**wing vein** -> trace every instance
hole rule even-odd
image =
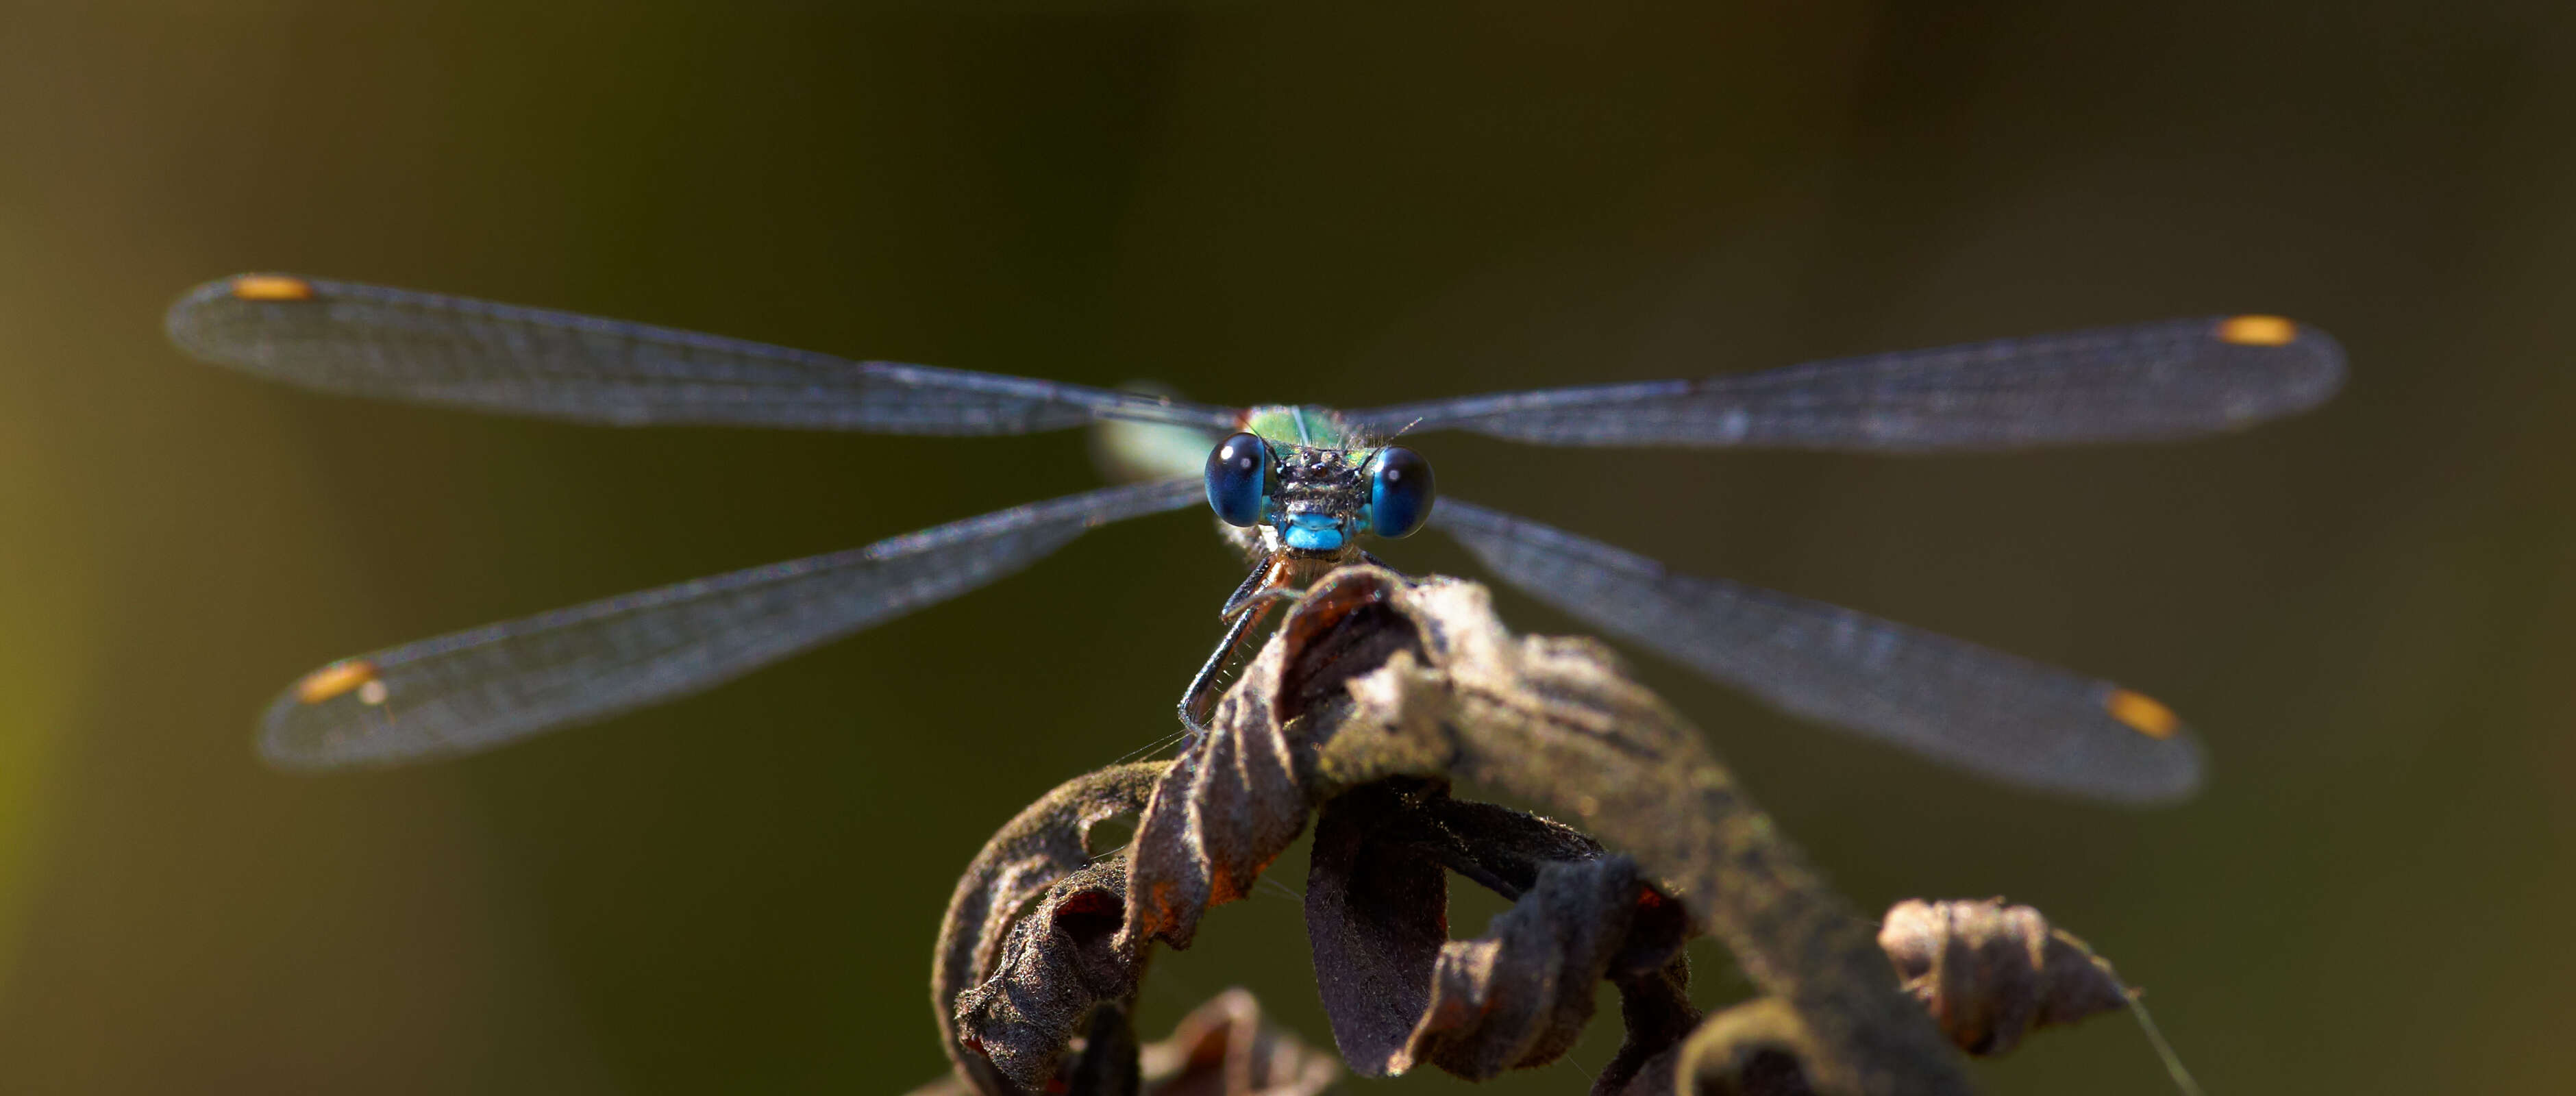
[[[2269,318],[2280,341],[2244,342],[2245,317],[2180,320],[1835,360],[1705,379],[1612,384],[1456,398],[1349,412],[1349,421],[1376,431],[1461,429],[1530,443],[1577,446],[1751,446],[1889,452],[1991,450],[2055,444],[2171,439],[2230,429],[2310,408],[2338,389],[2344,370],[2342,350],[2328,334]]]
[[[1145,420],[1213,428],[1231,427],[1238,412],[1169,398],[1003,375],[881,361],[861,361],[695,332],[435,294],[283,275],[243,275],[202,285],[173,304],[165,323],[173,342],[198,357],[321,391],[609,425],[681,424],[786,427],[916,434],[1000,434],[1059,429],[1099,419]],[[262,295],[244,287],[293,288],[293,293]]]
[[[1110,487],[1009,509],[852,549],[697,579],[424,640],[338,662],[306,679],[366,680],[366,687],[313,696],[308,683],[289,689],[272,704],[264,722],[261,748],[276,763],[301,768],[385,764],[482,749],[566,725],[587,722],[708,688],[795,653],[971,590],[1022,568],[1100,524],[1186,507],[1201,496],[1194,478]]]
[[[2200,781],[2201,752],[2186,728],[2167,726],[2157,738],[2116,717],[2117,698],[2135,696],[2106,682],[1844,608],[1726,581],[1673,572],[1650,559],[1522,518],[1444,497],[1431,519],[1498,575],[1541,601],[1784,710],[1881,741],[1945,764],[2017,785],[2116,802],[2147,803],[2186,797]]]

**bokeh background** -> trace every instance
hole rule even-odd
[[[1724,372],[1841,354],[2196,313],[2277,310],[2331,329],[2351,352],[2349,390],[2316,415],[2200,444],[1936,459],[1528,449],[1466,437],[1425,440],[1445,487],[1701,570],[1825,598],[2127,681],[2171,700],[2208,735],[2214,779],[2189,806],[2125,813],[2005,791],[1800,725],[1662,663],[1640,662],[1856,902],[2001,893],[2038,904],[2119,962],[2212,1092],[2552,1092],[2576,1089],[2576,952],[2564,930],[2576,883],[2576,443],[2576,36],[2552,3],[1885,4],[1196,6],[1070,3],[750,6],[8,4],[0,36],[0,1090],[77,1093],[901,1091],[941,1070],[924,989],[931,938],[954,875],[993,828],[1050,785],[1156,739],[1240,569],[1192,515],[1106,529],[1020,576],[691,700],[459,762],[354,776],[284,776],[253,759],[251,718],[276,688],[329,657],[662,582],[860,543],[1095,483],[1080,437],[910,439],[720,430],[618,432],[316,397],[187,361],[162,341],[160,311],[188,285],[240,269],[290,269],[667,323],[830,351],[1099,383],[1154,377],[1204,399],[1373,403],[1483,389]],[[1157,960],[1146,1027],[1238,982],[1311,1038],[1326,1039],[1295,902],[1302,851],[1261,897],[1215,912],[1197,949]],[[2169,1091],[2134,1024],[2111,1016],[1979,1069],[1999,1093]],[[1577,1090],[1616,1044],[1608,1022],[1566,1063],[1489,1086],[1492,1093]],[[1462,569],[1463,554],[1429,536],[1387,553],[1406,567]],[[1708,1001],[1745,991],[1715,948],[1698,952]],[[1571,623],[1507,594],[1506,615],[1533,631]]]

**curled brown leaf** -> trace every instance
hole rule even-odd
[[[1125,914],[1126,863],[1115,857],[1055,881],[1034,910],[1015,920],[989,977],[958,995],[954,1008],[958,1044],[965,1056],[982,1059],[1024,1091],[1045,1091],[1068,1066],[1077,1073],[1108,1068],[1097,1052],[1067,1062],[1074,1037],[1087,1034],[1086,1051],[1125,1037],[1124,1019],[1139,985],[1142,959],[1116,943],[1117,930]],[[1102,1028],[1103,1016],[1114,1017],[1118,1026]]]
[[[1460,1076],[1478,1079],[1555,1060],[1571,1045],[1593,1013],[1594,985],[1606,976],[1620,983],[1624,996],[1649,995],[1655,1001],[1622,1009],[1633,1020],[1628,1041],[1641,1057],[1678,1038],[1694,1017],[1684,993],[1688,969],[1678,953],[1687,929],[1676,907],[1639,881],[1632,863],[1560,823],[1498,806],[1452,800],[1440,784],[1400,780],[1353,790],[1328,804],[1319,818],[1306,893],[1307,918],[1318,982],[1344,1059],[1363,1075],[1392,1075],[1427,1061]],[[1515,901],[1483,939],[1447,940],[1445,876],[1453,870]]]
[[[1239,1058],[1258,1023],[1230,1018],[1223,1040],[1199,1030],[1198,1051],[1146,1048],[1140,1068],[1127,1022],[1136,982],[1153,942],[1187,948],[1208,908],[1243,897],[1318,811],[1306,906],[1318,981],[1341,1051],[1360,1073],[1383,1076],[1426,1062],[1478,1079],[1556,1059],[1590,1018],[1599,980],[1620,988],[1626,1041],[1594,1092],[1967,1092],[1963,1062],[1899,984],[1890,956],[1710,755],[1701,736],[1593,640],[1516,637],[1499,624],[1480,585],[1356,567],[1333,572],[1307,593],[1217,706],[1208,735],[1168,766],[1126,766],[1065,785],[998,834],[960,884],[943,937],[935,989],[964,1081],[983,1094],[1163,1092],[1157,1063]],[[1914,927],[1891,914],[1890,929],[1928,960],[1905,983],[1973,1050],[2000,1049],[2063,1011],[2035,997],[2023,1022],[2000,941],[2041,941],[2026,965],[2035,981],[2081,945],[2063,933]],[[1762,994],[1704,1020],[1689,1000],[1682,942],[1704,932],[1720,939]],[[1514,901],[1480,939],[1450,940],[1445,889],[1453,872]],[[1085,867],[1081,832],[1101,817],[1143,807],[1126,859]],[[1305,1092],[1304,1072],[1229,1065],[1217,1093]],[[1573,822],[1450,797],[1451,780],[1498,789]]]
[[[1136,1048],[1125,1035],[1124,1017],[1105,1009],[1096,1011],[1093,1031],[1085,1034],[1081,1063],[1062,1080],[1064,1096],[1318,1096],[1342,1076],[1335,1059],[1267,1020],[1252,993],[1237,987],[1223,991],[1185,1016],[1165,1039]],[[910,1096],[978,1096],[991,1090],[979,1089],[964,1073],[953,1072],[915,1090]]]
[[[1958,1047],[1976,1056],[2000,1055],[2014,1048],[2030,1030],[2069,1023],[2128,1005],[2128,993],[2110,966],[2079,939],[2051,925],[2038,910],[1997,899],[1928,902],[1914,898],[1897,903],[1885,916],[1879,939],[1910,992]]]
[[[1167,763],[1154,762],[1111,767],[1068,781],[1022,811],[991,838],[958,881],[944,919],[934,959],[932,998],[943,1046],[957,1071],[983,1093],[1014,1093],[1019,1085],[985,1051],[997,1045],[1008,1048],[1015,1061],[1062,1057],[1063,1044],[1041,1052],[1044,1041],[1061,1035],[1068,1043],[1084,1014],[1031,1016],[1029,1033],[977,1032],[983,1050],[966,1044],[958,1026],[961,996],[997,975],[1014,932],[1023,924],[1028,904],[1089,865],[1088,834],[1099,822],[1140,811]],[[1088,917],[1105,917],[1112,930],[1123,918],[1123,898],[1114,915],[1105,910],[1100,892],[1051,902],[1041,923],[1075,941],[1091,944]],[[1091,947],[1073,968],[1095,985],[1115,982],[1100,969],[1099,947]],[[1123,894],[1124,875],[1112,881]],[[1035,944],[1023,938],[1023,955]],[[1056,913],[1070,919],[1057,925]]]
[[[1314,1048],[1266,1020],[1253,994],[1237,987],[1223,992],[1184,1017],[1169,1038],[1143,1048],[1142,1067],[1146,1096],[1316,1096],[1338,1080],[1342,1072],[1331,1055]]]
[[[1137,947],[1156,938],[1185,947],[1206,907],[1238,897],[1304,826],[1305,813],[1357,787],[1402,777],[1470,782],[1540,803],[1628,857],[1656,891],[1677,901],[1691,930],[1719,936],[1755,982],[1799,1016],[1816,1057],[1801,1070],[1821,1090],[1963,1092],[1969,1087],[1955,1053],[1904,995],[1861,918],[1829,889],[1710,755],[1700,732],[1627,675],[1617,657],[1596,641],[1516,637],[1500,624],[1481,585],[1436,578],[1413,583],[1380,568],[1352,567],[1333,572],[1311,588],[1218,706],[1209,737],[1165,775],[1140,826],[1126,932]],[[1649,1004],[1640,1011],[1670,1027],[1673,1010]],[[1642,1058],[1623,1055],[1617,1069],[1645,1068]]]

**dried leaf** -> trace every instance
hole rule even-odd
[[[1551,864],[1542,869],[1534,889],[1495,921],[1487,937],[1445,945],[1432,980],[1432,998],[1404,1048],[1404,1060],[1434,1062],[1453,1074],[1472,1079],[1487,1079],[1511,1068],[1530,1068],[1553,1061],[1571,1047],[1594,1010],[1594,986],[1607,972],[1612,957],[1623,945],[1638,889],[1633,862],[1614,856],[1588,861]]]
[[[1330,1087],[1342,1072],[1333,1058],[1266,1021],[1254,996],[1238,987],[1223,992],[1186,1016],[1167,1039],[1144,1048],[1141,1061],[1147,1096],[1314,1096]]]
[[[1593,1012],[1593,984],[1607,975],[1621,979],[1624,993],[1649,995],[1622,1011],[1647,1022],[1639,1058],[1680,1037],[1695,1018],[1683,993],[1687,969],[1678,954],[1687,927],[1676,906],[1642,885],[1625,857],[1604,857],[1597,843],[1558,823],[1502,807],[1451,800],[1442,786],[1401,780],[1355,790],[1329,803],[1318,822],[1306,907],[1318,981],[1345,1060],[1362,1075],[1386,1076],[1428,1061],[1461,1076],[1479,1079],[1552,1061],[1570,1047]],[[1517,901],[1480,941],[1447,941],[1445,871],[1455,870]]]
[[[1405,1068],[1397,1059],[1429,1002],[1429,977],[1448,942],[1446,872],[1439,857],[1418,843],[1375,839],[1390,816],[1408,813],[1388,803],[1398,792],[1373,795],[1364,789],[1330,804],[1318,819],[1305,893],[1305,916],[1319,990],[1345,1063],[1363,1076],[1383,1076]]]
[[[1142,1096],[1318,1096],[1342,1075],[1335,1059],[1267,1021],[1253,995],[1237,987],[1221,993],[1185,1016],[1165,1040],[1136,1049],[1122,1013],[1106,1008],[1095,1011],[1093,1029],[1084,1037],[1080,1062],[1062,1086],[1066,1096],[1142,1092]],[[978,1096],[979,1090],[961,1072],[953,1072],[913,1091],[909,1096]]]
[[[942,936],[942,986],[978,985],[956,996],[957,1018],[984,1052],[960,1057],[985,1094],[1059,1083],[1069,1092],[1130,1092],[1139,1074],[1122,1070],[1128,999],[1153,941],[1186,948],[1207,908],[1242,897],[1320,807],[1309,895],[1310,940],[1337,1041],[1360,1071],[1384,1074],[1427,1060],[1473,1078],[1554,1059],[1589,1019],[1596,979],[1621,987],[1628,1040],[1594,1092],[1967,1092],[1964,1064],[1923,1010],[1907,1003],[1887,954],[1710,755],[1699,732],[1627,675],[1616,656],[1596,641],[1516,637],[1499,625],[1481,586],[1439,578],[1415,583],[1374,567],[1337,570],[1310,589],[1217,707],[1208,735],[1153,780],[1122,878],[1102,868],[1070,875],[1081,840],[995,842],[958,892],[971,911]],[[1718,936],[1765,995],[1702,1021],[1688,1001],[1680,941],[1701,931]],[[1515,900],[1479,940],[1448,940],[1445,873],[1454,871]],[[1534,801],[1598,836],[1511,809],[1450,799],[1452,778]],[[1071,799],[1130,807],[1145,794],[1131,771],[1114,795]],[[1936,1000],[1956,1006],[1974,999],[1955,976]],[[1042,888],[1048,897],[1025,918],[1006,913]],[[1978,1047],[2017,1040],[1989,1023]],[[1249,1078],[1217,1091],[1262,1091]]]
[[[1167,764],[1158,762],[1111,767],[1066,782],[1020,813],[989,840],[955,887],[940,934],[932,980],[933,1005],[943,1044],[957,1071],[979,1091],[999,1096],[1019,1089],[985,1054],[963,1043],[957,1023],[962,994],[995,976],[1013,933],[1025,921],[1024,906],[1091,863],[1086,844],[1091,828],[1106,819],[1139,811]],[[1030,1033],[985,1032],[986,1046],[1003,1045],[1030,1061],[1062,1056],[1083,1017],[1049,1015]],[[1066,909],[1060,899],[1048,908],[1047,928],[1068,928],[1067,946],[1086,944],[1089,926],[1082,921],[1086,909],[1099,910],[1100,896],[1091,896]],[[1096,956],[1070,968],[1087,971],[1098,981]],[[1051,916],[1062,912],[1074,919],[1069,926],[1056,926]],[[1123,915],[1123,901],[1109,924],[1113,929]],[[1049,1039],[1060,1040],[1050,1050],[1043,1045]]]
[[[1835,1089],[1816,1085],[1809,1077],[1808,1063],[1828,1060],[1830,1054],[1816,1043],[1814,1034],[1797,1013],[1777,998],[1763,998],[1741,1004],[1712,1016],[1675,1054],[1673,1063],[1648,1072],[1651,1082],[1631,1091],[1640,1094],[1690,1093],[1694,1096],[1805,1096]]]
[[[1166,772],[1138,826],[1127,935],[1138,947],[1156,939],[1185,950],[1205,909],[1247,896],[1255,879],[1301,832],[1309,812],[1340,789],[1316,776],[1314,745],[1284,730],[1316,702],[1347,701],[1345,683],[1351,675],[1375,667],[1395,651],[1417,649],[1407,618],[1387,608],[1385,584],[1326,582],[1311,591],[1264,652],[1289,644],[1299,655],[1283,664],[1273,656],[1269,688],[1254,688],[1249,677],[1222,698],[1211,720],[1211,733]]]
[[[1878,938],[1910,991],[1955,1044],[1972,1055],[2000,1055],[2014,1048],[2030,1030],[2069,1023],[2128,1005],[2127,991],[2108,962],[2095,955],[2083,941],[2052,926],[2036,909],[1995,899],[1930,902],[1912,899],[1897,903],[1886,915]]]
[[[1212,736],[1173,764],[1160,781],[1140,821],[1130,852],[1134,871],[1125,937],[1138,949],[1158,939],[1185,950],[1205,909],[1245,897],[1261,871],[1296,839],[1310,809],[1287,744],[1276,736]],[[1226,704],[1240,704],[1240,694],[1229,694]]]
[[[957,996],[954,1014],[959,1044],[968,1057],[981,1057],[1021,1089],[1044,1092],[1065,1066],[1074,1037],[1095,1025],[1095,1012],[1107,1007],[1123,1011],[1131,1004],[1141,976],[1142,960],[1116,942],[1125,911],[1126,863],[1115,857],[1057,881],[1034,910],[1014,922],[991,976]]]
[[[1459,779],[1539,802],[1631,858],[1659,891],[1679,900],[1693,929],[1719,936],[1756,983],[1800,1019],[1813,1060],[1801,1060],[1801,1073],[1821,1091],[1966,1092],[1964,1068],[1920,1010],[1908,1005],[1864,921],[1827,887],[1710,755],[1700,732],[1626,674],[1617,657],[1597,641],[1514,637],[1495,617],[1481,585],[1436,578],[1413,583],[1374,567],[1336,570],[1312,587],[1221,704],[1207,746],[1232,757],[1261,757],[1266,802],[1282,803],[1289,780],[1301,778],[1305,801],[1317,805],[1354,786],[1401,776]],[[1226,896],[1213,885],[1194,894],[1175,886],[1173,903],[1131,907],[1130,929],[1183,943],[1200,907]],[[1230,857],[1230,877],[1246,880],[1277,848],[1215,842]],[[1186,879],[1145,859],[1159,853],[1139,848],[1139,878]],[[1148,816],[1165,810],[1175,782],[1168,778]],[[1264,833],[1294,836],[1274,819]]]
[[[1607,977],[1620,988],[1624,1037],[1620,1050],[1596,1078],[1592,1090],[1596,1096],[1622,1092],[1646,1069],[1647,1064],[1685,1041],[1702,1022],[1702,1012],[1689,1000],[1687,958],[1679,950],[1692,933],[1682,904],[1652,888],[1641,889],[1629,932],[1629,946],[1614,957]],[[1657,958],[1671,956],[1657,965]]]

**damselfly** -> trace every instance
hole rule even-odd
[[[1183,697],[1184,724],[1204,718],[1220,671],[1283,600],[1329,568],[1369,558],[1358,542],[1438,527],[1504,580],[1596,627],[1791,712],[2009,783],[2104,800],[2146,802],[2186,796],[2200,780],[2201,750],[2176,715],[2143,693],[1835,606],[1676,571],[1609,545],[1457,499],[1436,499],[1429,463],[1394,439],[1457,429],[1542,445],[1744,447],[1915,453],[2172,439],[2236,428],[2316,405],[2340,385],[2343,353],[2327,334],[2262,314],[2183,320],[1828,361],[1705,379],[1600,385],[1447,399],[1354,411],[1302,406],[1234,407],[1000,375],[838,357],[677,330],[416,292],[274,274],[247,274],[199,286],[170,309],[168,332],[190,354],[319,390],[609,425],[736,425],[911,434],[1011,434],[1104,423],[1147,479],[986,514],[859,548],[661,587],[343,659],[304,676],[267,709],[259,742],[272,762],[299,768],[392,763],[477,750],[702,690],[794,653],[992,582],[1105,523],[1207,503],[1253,570],[1222,609],[1226,635]]]

